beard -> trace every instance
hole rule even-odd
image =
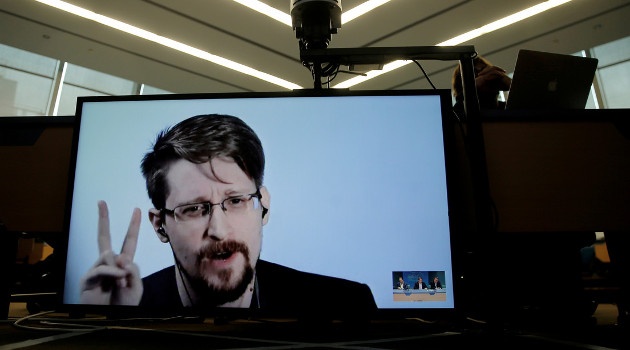
[[[195,270],[198,273],[191,274],[184,269],[182,269],[190,285],[198,299],[194,306],[207,307],[215,307],[238,299],[243,295],[254,277],[254,268],[250,262],[250,255],[248,247],[244,243],[232,240],[227,241],[215,242],[205,246],[197,253],[195,264]],[[244,264],[241,271],[229,268],[213,271],[213,275],[209,277],[204,273],[203,260],[227,259],[238,253],[242,254],[244,258]]]

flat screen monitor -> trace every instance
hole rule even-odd
[[[0,176],[0,221],[9,232],[22,233],[62,235],[64,227],[64,214],[67,192],[67,182],[71,153],[74,117],[0,117],[0,158],[2,162],[2,170]]]
[[[95,97],[79,97],[67,223],[69,236],[61,306],[66,310],[196,312],[209,316],[224,312],[258,313],[263,315],[344,317],[350,315],[388,316],[402,312],[454,311],[458,295],[454,275],[447,158],[445,135],[451,100],[447,90],[329,92],[312,90],[294,92]]]

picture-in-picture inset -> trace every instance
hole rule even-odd
[[[397,302],[422,301],[445,301],[447,296],[447,287],[445,283],[445,271],[392,271],[393,293],[393,300]]]

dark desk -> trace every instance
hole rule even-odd
[[[0,349],[100,349],[124,348],[135,349],[176,349],[184,347],[188,349],[294,349],[298,348],[337,349],[352,349],[361,348],[380,349],[457,348],[480,346],[485,348],[528,349],[543,346],[566,349],[605,348],[616,349],[621,347],[624,332],[611,326],[580,328],[564,326],[559,322],[555,322],[556,329],[502,329],[501,333],[495,332],[482,323],[465,320],[421,320],[413,319],[379,320],[363,323],[304,323],[282,319],[236,320],[218,324],[211,319],[201,320],[122,320],[114,321],[97,318],[73,320],[62,314],[49,314],[21,322],[29,330],[13,326],[15,319],[0,322]],[[78,329],[78,323],[96,327],[82,332],[54,330],[63,324],[69,325],[69,329]],[[49,321],[55,323],[43,323],[39,321]]]
[[[499,232],[565,232],[630,231],[630,127],[630,109],[605,109],[601,110],[513,111],[487,111],[482,117],[482,122],[490,190],[497,211]]]
[[[446,301],[446,297],[447,289],[427,289],[423,290],[415,289],[411,289],[405,290],[395,289],[393,292],[394,301]]]

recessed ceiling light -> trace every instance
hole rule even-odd
[[[85,9],[60,0],[34,0],[39,2],[122,31],[199,58],[254,77],[291,90],[303,88],[299,85],[228,59],[148,31],[103,15]],[[571,1],[572,0],[549,0],[480,27],[440,43],[435,46],[454,46],[471,40],[485,34],[492,32]],[[411,63],[413,61],[401,60],[385,64],[382,70],[375,70],[367,72],[364,76],[357,76],[335,85],[333,88],[348,88]],[[291,16],[257,0],[232,0],[243,5],[265,14],[287,25],[292,27]],[[342,22],[346,23],[392,0],[369,0],[342,14]]]
[[[288,89],[301,89],[302,87],[296,84],[272,75],[228,59],[188,45],[117,20],[74,5],[60,0],[34,0],[39,2],[107,26],[156,43],[190,55],[222,66],[257,78]]]
[[[258,0],[233,0],[233,1],[250,8],[260,13],[268,16],[290,27],[292,26],[292,20],[290,15],[286,12],[281,11]],[[368,12],[392,0],[368,0],[345,12],[343,12],[341,16],[342,24],[349,22],[354,19],[359,17]]]
[[[500,29],[538,14],[571,1],[573,0],[549,0],[500,19],[440,43],[435,46],[455,46],[471,40],[480,36]],[[365,73],[365,75],[357,76],[340,83],[333,86],[333,88],[348,88],[356,85],[388,72],[399,68],[413,62],[409,60],[398,60],[385,65],[382,70],[375,70]]]

